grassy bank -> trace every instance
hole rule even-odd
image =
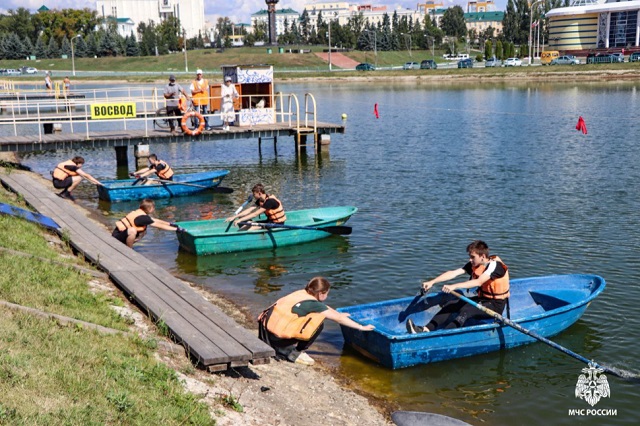
[[[195,395],[184,392],[175,371],[154,358],[155,341],[121,335],[106,335],[79,327],[61,326],[56,322],[0,307],[0,424],[84,425],[89,424],[215,424],[206,406]],[[108,305],[123,305],[124,301],[115,296],[91,293],[87,284],[93,277],[47,260],[79,263],[66,247],[59,248],[45,239],[42,228],[21,219],[0,215],[0,247],[31,254],[44,260],[3,253],[0,257],[0,299],[6,301],[122,330],[128,330],[127,321],[115,313]],[[14,195],[0,188],[0,202],[23,206]],[[184,369],[192,368],[184,359]]]
[[[290,79],[316,77],[329,78],[361,77],[372,78],[407,77],[412,76],[434,78],[441,76],[466,76],[473,75],[482,78],[504,78],[504,76],[543,79],[555,79],[558,74],[585,75],[596,73],[618,72],[636,74],[640,67],[640,63],[604,64],[596,64],[572,66],[488,68],[419,70],[379,70],[371,72],[341,71],[334,65],[334,72],[328,72],[328,64],[314,53],[323,51],[323,47],[312,47],[312,53],[279,53],[276,46],[269,55],[266,47],[227,49],[221,52],[211,49],[187,51],[187,59],[189,74],[180,78],[189,78],[197,68],[202,68],[208,78],[215,79],[215,75],[220,75],[222,65],[239,64],[273,64],[276,79]],[[95,80],[97,76],[83,76],[82,72],[113,73],[117,75],[100,76],[101,79],[124,78],[134,81],[153,81],[159,79],[166,79],[166,73],[185,73],[185,56],[181,51],[170,55],[145,57],[75,58],[75,69],[81,73],[73,80],[91,79]],[[441,51],[435,51],[435,56],[425,50],[400,51],[378,52],[351,51],[342,53],[357,62],[369,62],[385,68],[400,67],[406,62],[433,59],[443,64]],[[15,68],[25,65],[34,66],[40,70],[53,70],[54,79],[62,79],[72,68],[71,59],[45,59],[36,61],[2,61],[2,67]],[[42,80],[42,73],[35,76],[24,76],[15,80]],[[291,46],[294,50],[299,46]]]

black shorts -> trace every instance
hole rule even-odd
[[[61,180],[57,179],[58,178],[53,178],[53,182],[54,188],[59,189],[64,189],[68,188],[72,185],[73,181],[71,176],[67,176],[65,179]]]
[[[127,230],[121,231],[117,229],[119,228],[115,228],[112,233],[112,236],[122,243],[126,244],[126,240],[128,235],[128,231]]]

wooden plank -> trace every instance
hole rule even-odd
[[[186,312],[176,305],[179,300],[164,300],[149,287],[144,282],[145,277],[143,273],[120,273],[112,278],[117,281],[118,285],[127,290],[138,303],[154,315],[157,319],[161,319],[176,337],[187,344],[187,349],[201,362],[205,365],[224,363],[232,361],[247,361],[251,358],[251,354],[224,334],[213,330],[206,330],[207,324],[198,320],[196,312],[189,312],[189,320],[182,315]],[[188,342],[183,336],[189,336]]]

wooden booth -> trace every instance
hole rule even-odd
[[[275,124],[275,103],[273,81],[273,67],[269,65],[222,65],[223,79],[230,76],[241,98],[234,100],[234,108],[236,112],[236,126],[248,126],[256,124]],[[210,85],[210,111],[215,112],[221,110],[221,83]]]

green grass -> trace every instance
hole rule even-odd
[[[121,425],[179,425],[186,424],[209,425],[215,424],[206,407],[196,396],[184,392],[175,371],[154,359],[153,343],[122,335],[106,335],[79,327],[60,326],[57,322],[6,309],[0,309],[0,425]],[[0,257],[0,299],[126,331],[126,321],[114,313],[108,304],[123,304],[106,296],[96,296],[88,290],[87,281],[92,278],[60,265],[3,253]],[[54,260],[61,260],[58,253],[43,237],[41,228],[22,219],[1,215],[0,220],[0,246]],[[0,201],[24,207],[18,198],[0,188]],[[184,359],[182,370],[189,371],[189,361]]]
[[[273,54],[267,54],[267,47],[225,49],[221,54],[214,49],[191,50],[187,52],[189,74],[193,73],[197,67],[205,70],[205,77],[212,79],[220,75],[222,65],[266,64],[273,65],[277,77],[295,78],[312,76],[335,77],[343,77],[351,75],[362,75],[363,73],[338,72],[329,73],[327,63],[314,54],[278,53],[278,47],[272,47]],[[185,58],[183,53],[179,52],[167,55],[147,57],[79,58],[75,60],[76,71],[112,72],[119,73],[115,78],[126,78],[137,81],[151,81],[166,77],[167,73],[179,73],[185,71]],[[638,70],[640,63],[626,63],[620,64],[602,64],[582,65],[574,67],[521,67],[462,70],[412,70],[377,71],[372,75],[391,76],[396,75],[427,74],[472,73],[495,75],[510,73],[545,73],[571,70],[571,72],[609,70]],[[434,59],[441,64],[443,51],[436,50],[433,57],[430,50],[411,50],[411,56],[407,50],[397,51],[378,51],[377,56],[371,51],[354,51],[342,53],[357,62],[377,63],[378,67],[399,67],[409,61],[420,62],[425,59]],[[44,59],[34,62],[18,60],[3,61],[3,67],[17,67],[28,64],[34,66],[40,70],[53,70],[54,79],[61,79],[71,68],[71,59]],[[314,52],[321,52],[326,46],[314,46],[310,48]],[[35,77],[21,77],[26,80],[42,80],[42,74]],[[309,46],[286,46],[285,49],[309,48]],[[74,80],[94,78],[77,76]],[[133,73],[144,73],[144,75],[133,75]]]

